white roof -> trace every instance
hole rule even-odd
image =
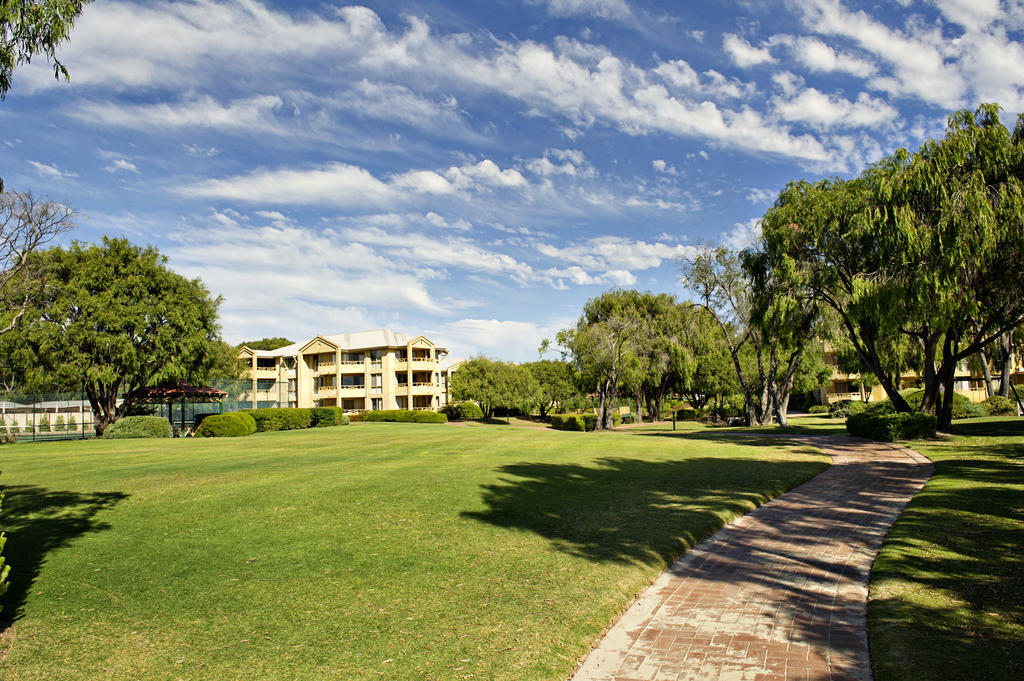
[[[327,335],[321,333],[322,337],[335,344],[342,350],[362,350],[387,347],[400,348],[406,347],[413,337],[386,329],[377,329],[373,330]],[[301,348],[311,341],[307,340],[269,351],[261,350],[254,350],[256,357],[279,357],[296,356]]]
[[[448,371],[457,366],[465,362],[467,358],[461,357],[455,357],[448,355],[439,362],[439,369],[443,371]]]

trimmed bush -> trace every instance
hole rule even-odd
[[[1014,402],[999,395],[995,395],[986,399],[982,404],[988,415],[993,416],[1016,416],[1016,408]]]
[[[342,408],[338,407],[316,407],[309,409],[311,425],[311,427],[328,427],[338,425],[347,425],[349,421]]]
[[[77,421],[73,415],[69,415],[66,424],[66,431],[76,431],[78,426],[77,425]]]
[[[850,415],[846,422],[846,427],[849,435],[880,441],[889,441],[935,437],[937,422],[936,416],[919,412],[903,413],[884,413],[884,411],[864,411]]]
[[[256,424],[256,432],[268,432],[309,428],[311,421],[310,410],[305,408],[262,408],[264,409],[244,410],[238,413],[248,413],[254,420]]]
[[[556,414],[551,416],[551,426],[557,430],[586,432],[596,430],[597,417],[595,414]]]
[[[808,408],[808,413],[813,414],[825,414],[829,413],[829,406],[822,404],[816,404]]]
[[[172,428],[170,422],[165,418],[154,416],[125,416],[109,426],[104,433],[103,437],[109,439],[146,438],[170,438],[172,434]]]
[[[361,420],[364,422],[403,422],[426,423],[446,423],[447,419],[446,415],[442,413],[423,410],[372,410],[363,412]]]
[[[470,419],[482,419],[484,416],[481,408],[475,402],[466,401],[464,402],[449,403],[442,408],[441,412],[447,416],[449,420]]]
[[[845,399],[833,403],[828,407],[828,411],[830,418],[846,418],[856,413],[860,413],[869,408],[867,404],[858,400],[853,400]]]
[[[223,414],[212,414],[204,417],[196,433],[200,437],[235,437],[252,435],[256,430],[256,423],[251,415],[239,412]]]
[[[50,423],[49,416],[44,413],[37,423],[37,432],[42,433],[51,431],[51,427]]]

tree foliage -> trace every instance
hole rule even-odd
[[[236,348],[247,347],[254,350],[260,350],[269,351],[290,345],[294,342],[284,337],[269,337],[254,341],[249,341],[239,344]]]
[[[0,101],[12,87],[13,74],[16,67],[31,62],[32,58],[42,53],[53,65],[55,78],[69,80],[69,73],[65,65],[57,59],[55,49],[68,38],[75,21],[90,0],[0,0]]]
[[[57,247],[35,255],[46,276],[46,287],[26,313],[22,337],[36,358],[35,368],[60,385],[71,387],[83,385],[94,413],[97,435],[132,408],[135,392],[146,386],[178,378],[200,383],[223,357],[216,312],[221,299],[214,299],[199,280],[188,280],[165,267],[166,259],[153,248],[132,245],[126,239],[103,238],[102,246],[74,243],[68,248]]]
[[[579,395],[576,376],[572,366],[569,362],[554,360],[542,360],[525,364],[537,382],[539,389],[537,406],[542,417],[555,407],[564,407],[571,401]]]
[[[763,219],[763,238],[777,275],[794,288],[803,288],[835,312],[848,340],[864,367],[872,372],[898,411],[911,410],[899,392],[898,374],[908,362],[908,339],[915,347],[925,388],[922,410],[937,413],[939,429],[947,429],[951,420],[956,366],[1024,321],[1024,281],[1020,276],[1024,262],[1024,126],[1020,120],[1012,136],[999,120],[997,106],[988,104],[973,112],[962,110],[951,115],[944,139],[928,141],[913,155],[901,149],[850,181],[832,179],[813,184],[798,182],[789,184]]]
[[[528,366],[509,363],[490,359],[481,356],[469,359],[452,375],[451,382],[452,395],[455,400],[471,400],[479,404],[486,418],[492,417],[496,409],[517,410],[529,412],[541,399],[541,387]]]

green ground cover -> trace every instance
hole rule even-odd
[[[972,679],[980,681],[1024,678],[1024,449],[1024,418],[990,418],[954,422],[954,438],[907,443],[935,462],[935,474],[907,508],[888,535],[873,568],[868,617],[872,657],[877,681]]]
[[[14,445],[0,451],[7,496],[0,522],[9,534],[6,555],[13,568],[11,589],[3,599],[5,617],[14,618],[13,641],[0,665],[4,679],[395,679],[563,679],[615,615],[678,554],[714,528],[825,468],[826,458],[807,448],[782,446],[774,440],[682,439],[662,425],[635,432],[586,434],[490,425],[485,427],[405,424],[357,424],[346,427],[267,433],[232,439],[87,441]]]

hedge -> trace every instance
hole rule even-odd
[[[850,435],[880,441],[889,441],[935,437],[937,424],[936,416],[919,412],[901,413],[886,413],[881,410],[852,413],[846,421],[846,429]]]
[[[165,418],[154,416],[125,416],[111,424],[105,431],[103,437],[110,439],[145,438],[170,438],[172,434],[172,428],[170,422]]]
[[[311,424],[311,415],[309,409],[301,408],[262,408],[264,409],[243,410],[238,413],[247,413],[254,419],[256,426],[256,432],[268,432],[309,428]]]
[[[235,437],[252,435],[256,430],[256,423],[251,415],[240,412],[221,414],[213,414],[205,417],[196,432],[197,437]]]
[[[558,430],[569,431],[592,431],[596,429],[597,417],[595,414],[553,414],[551,417],[551,423],[552,427]]]
[[[450,420],[469,419],[482,419],[484,416],[482,409],[474,402],[467,401],[463,402],[450,403],[446,405],[441,410]]]
[[[446,423],[448,419],[445,414],[437,412],[422,410],[397,410],[372,410],[363,412],[361,419],[364,422],[403,422],[426,423]]]
[[[349,421],[342,408],[338,407],[315,407],[308,410],[310,415],[310,427],[328,427],[338,425],[347,425]]]
[[[816,404],[808,408],[808,413],[813,414],[824,414],[829,413],[829,406],[822,404]]]

